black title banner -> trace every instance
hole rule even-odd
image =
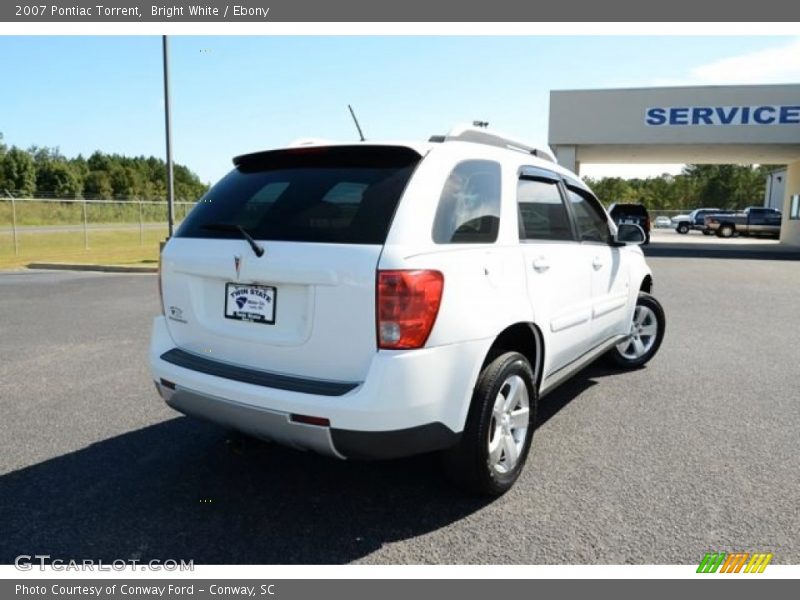
[[[149,0],[67,0],[13,1],[0,3],[0,21],[7,22],[317,22],[633,22],[768,22],[778,20],[782,22],[800,21],[800,3],[781,0],[762,0],[757,3],[734,0],[730,2],[698,2],[694,0],[674,0],[656,3],[637,0],[576,0],[569,2],[502,0],[483,1],[477,0],[446,1],[410,0],[387,2],[368,0],[209,0],[194,2],[178,0],[157,3]]]

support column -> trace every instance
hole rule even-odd
[[[579,163],[577,159],[577,150],[575,145],[559,145],[557,146],[551,146],[559,165],[560,165],[579,175]]]
[[[800,195],[800,160],[787,165],[785,188],[782,213],[782,222],[780,240],[782,245],[800,246],[800,219],[790,220],[791,199],[793,195]]]

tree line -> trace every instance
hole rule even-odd
[[[7,147],[0,132],[0,194],[8,192],[17,197],[34,197],[162,200],[166,198],[166,178],[165,161],[155,157],[129,157],[97,151],[87,158],[80,155],[74,158],[65,158],[57,148],[34,147],[24,150],[15,146]],[[689,164],[677,175],[664,174],[659,177],[627,179],[617,177],[583,178],[605,205],[615,202],[642,202],[651,210],[687,210],[703,206],[731,209],[763,204],[767,174],[777,169],[777,165],[705,165]],[[187,166],[174,164],[175,199],[181,201],[195,201],[209,189]]]
[[[644,179],[624,179],[616,177],[593,178],[583,177],[586,182],[604,204],[609,205],[614,202],[642,202],[649,210],[688,210],[700,207],[711,207],[725,209],[740,209],[754,205],[763,206],[767,174],[781,167],[776,165],[732,165],[728,164],[712,165],[688,164],[679,175],[666,174]]]
[[[97,151],[87,158],[81,155],[68,159],[56,148],[34,146],[26,150],[13,146],[6,146],[0,133],[0,195],[11,194],[16,197],[32,197],[76,199],[166,200],[166,162],[157,157],[130,157]],[[179,201],[196,201],[209,187],[200,180],[198,176],[185,166],[173,164],[175,199]]]

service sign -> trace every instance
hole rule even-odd
[[[729,126],[752,125],[759,126],[774,125],[795,126],[800,125],[800,103],[788,105],[711,106],[650,107],[645,110],[645,123],[649,126]]]

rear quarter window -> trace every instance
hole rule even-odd
[[[433,241],[438,244],[461,243],[494,243],[497,239],[499,230],[501,197],[501,169],[499,163],[485,160],[468,160],[460,163],[452,170],[444,186],[440,196],[432,232]]]

